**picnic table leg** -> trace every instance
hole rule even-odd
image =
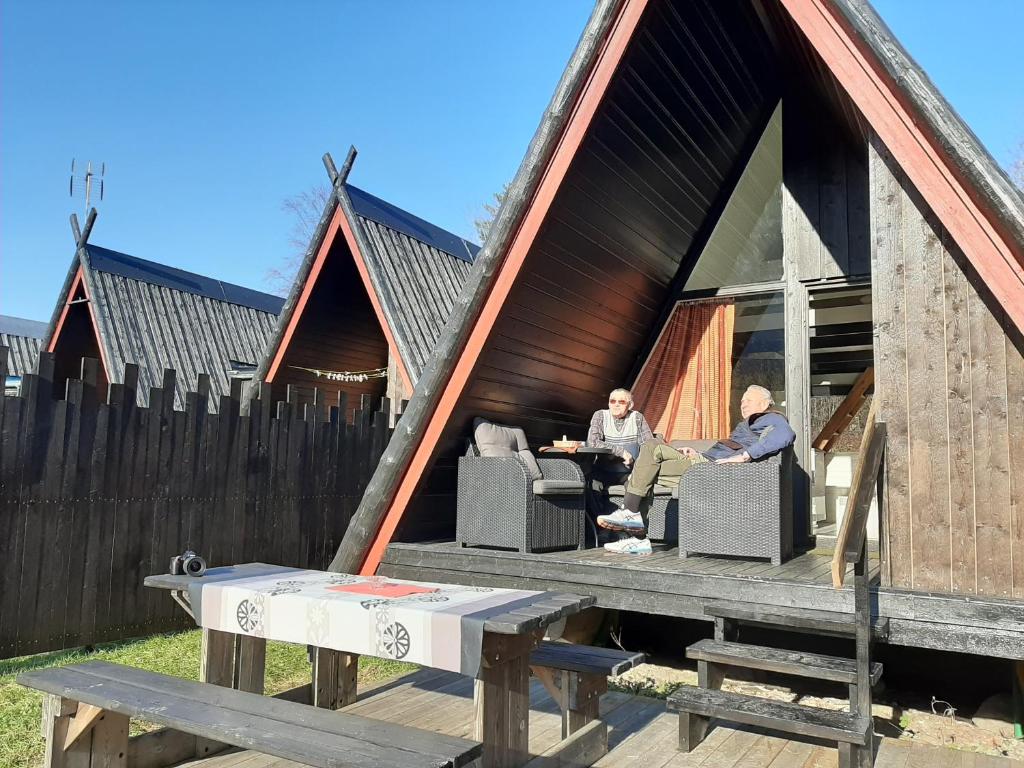
[[[228,632],[205,628],[202,631],[200,681],[231,688],[235,679],[235,634]]]
[[[539,642],[543,632],[536,631],[527,635],[516,636],[484,633],[480,672],[475,685],[476,716],[474,738],[483,744],[482,768],[517,768],[525,764],[529,758],[529,655]]]
[[[358,654],[347,653],[324,648],[314,648],[312,657],[313,669],[313,706],[331,709],[339,709],[355,702],[357,697]]]

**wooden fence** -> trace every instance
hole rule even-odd
[[[81,378],[68,381],[65,393],[53,391],[54,357],[43,352],[34,375],[23,376],[20,397],[0,396],[0,658],[74,647],[189,626],[191,622],[163,591],[143,588],[144,576],[166,571],[171,557],[189,548],[203,555],[211,566],[256,561],[324,569],[330,561],[390,436],[388,405],[364,396],[353,423],[346,423],[347,404],[344,393],[335,402],[298,406],[290,390],[283,401],[274,402],[269,384],[256,384],[243,403],[241,381],[233,382],[231,395],[222,397],[217,414],[208,413],[209,378],[204,374],[187,397],[184,412],[173,409],[174,370],[165,371],[161,388],[151,388],[148,408],[136,407],[137,366],[127,365],[122,384],[110,384],[105,400],[97,390],[97,361],[83,359]],[[6,374],[6,348],[0,346],[0,377]]]

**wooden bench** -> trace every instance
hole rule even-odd
[[[322,768],[409,768],[431,766],[455,768],[468,765],[482,755],[480,743],[341,712],[336,712],[205,683],[199,683],[97,660],[70,666],[29,671],[17,676],[18,683],[45,692],[43,723],[46,746],[45,768],[85,765],[112,767],[127,765],[129,752],[128,719],[137,718],[195,736],[195,756],[202,757],[230,745]],[[160,765],[160,761],[151,755],[139,756],[138,763]]]
[[[608,690],[608,677],[618,675],[643,662],[646,658],[646,654],[558,642],[544,641],[531,653],[529,662],[532,674],[539,679],[559,706],[562,713],[562,738],[567,738],[599,718],[599,699]]]
[[[530,655],[529,663],[532,675],[540,680],[560,708],[562,715],[561,733],[563,741],[552,751],[536,758],[526,768],[549,768],[568,765],[591,765],[607,753],[607,725],[599,719],[600,697],[608,690],[608,677],[621,674],[646,660],[646,654],[543,640]]]

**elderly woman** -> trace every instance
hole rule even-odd
[[[630,390],[619,388],[609,393],[608,408],[596,411],[591,420],[587,440],[587,446],[609,448],[628,468],[639,455],[641,446],[653,439],[653,434],[643,414],[633,409],[633,399]]]

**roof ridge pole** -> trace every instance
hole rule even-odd
[[[84,229],[80,227],[77,215],[73,212],[70,216],[70,224],[76,246],[74,255],[46,331],[42,341],[42,349],[49,349],[52,339],[60,320],[66,302],[69,298],[68,294],[75,280],[79,265],[88,266],[88,256],[85,248],[97,217],[97,211],[93,206],[88,213]]]
[[[375,251],[359,217],[355,212],[346,188],[347,180],[358,153],[355,146],[351,146],[340,173],[336,169],[329,153],[325,153],[323,160],[332,183],[335,197],[354,238],[354,251],[352,255],[358,267],[362,264],[361,272],[365,269],[365,279],[369,281],[368,293],[371,303],[377,302],[383,321],[383,331],[395,356],[403,382],[411,391],[415,380],[411,377],[419,375],[419,370],[409,370],[416,360],[403,336],[395,332],[399,326],[398,297],[394,296],[379,274],[379,259],[370,257]]]

